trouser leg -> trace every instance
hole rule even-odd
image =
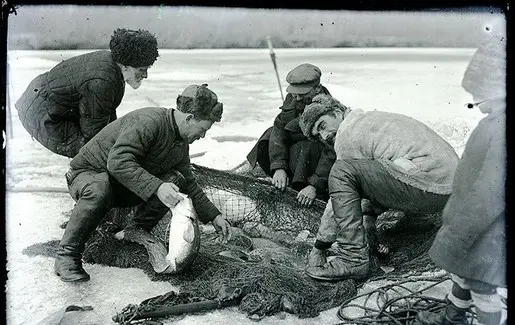
[[[477,317],[478,325],[498,325],[501,323],[502,313],[502,303],[500,295],[497,292],[497,288],[494,286],[480,281],[465,279],[470,288],[471,294]]]
[[[422,325],[468,325],[467,312],[469,312],[472,303],[471,298],[470,287],[460,278],[452,274],[451,277],[453,284],[451,291],[446,298],[446,306],[441,311],[437,312],[422,311],[417,314],[418,323]]]

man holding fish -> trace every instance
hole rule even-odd
[[[189,85],[177,99],[178,109],[169,109],[161,107],[153,107],[138,109],[127,114],[106,126],[82,148],[71,162],[66,177],[70,193],[76,203],[59,246],[55,263],[55,272],[64,282],[77,282],[88,281],[90,277],[83,268],[81,258],[87,241],[111,207],[127,207],[140,205],[126,227],[150,231],[166,213],[180,201],[184,199],[183,193],[191,198],[199,220],[205,224],[211,222],[225,243],[231,236],[231,227],[197,184],[191,169],[189,157],[189,144],[203,137],[213,124],[221,120],[224,105],[218,101],[218,96],[204,85]]]

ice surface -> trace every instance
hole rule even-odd
[[[482,116],[477,110],[468,110],[463,105],[472,99],[460,86],[462,75],[474,49],[275,49],[283,93],[287,86],[285,79],[287,72],[298,64],[309,62],[319,66],[323,72],[322,82],[337,99],[347,105],[368,110],[374,109],[405,114],[426,122],[446,139],[461,153],[467,136]],[[254,143],[249,138],[258,138],[265,129],[271,126],[281,104],[281,97],[268,49],[239,50],[160,50],[160,56],[139,89],[135,91],[127,85],[125,96],[118,110],[119,117],[134,109],[156,105],[174,107],[177,95],[187,86],[193,83],[208,83],[224,104],[224,115],[221,123],[216,123],[204,138],[191,145],[191,153],[206,153],[192,161],[205,166],[228,170],[242,162]],[[111,316],[129,303],[138,303],[145,299],[172,290],[168,283],[150,282],[141,270],[110,268],[97,265],[86,265],[87,271],[91,273],[92,281],[77,288],[61,282],[52,272],[53,260],[45,257],[27,257],[20,252],[33,243],[59,239],[64,231],[57,226],[65,220],[61,214],[73,207],[73,200],[66,194],[11,193],[7,194],[6,217],[7,245],[9,277],[7,283],[7,308],[8,324],[18,324],[43,317],[66,304],[91,304],[105,317],[107,325]],[[49,69],[59,61],[88,51],[13,51],[8,53],[9,75],[9,100],[14,139],[7,138],[7,186],[49,186],[65,188],[64,175],[68,167],[69,159],[51,153],[31,138],[21,125],[13,104],[33,78]],[[214,324],[239,323],[254,324],[234,309],[185,318],[177,324],[194,324],[204,322]],[[289,316],[284,321],[274,317],[260,321],[264,324],[306,324],[338,322],[334,308],[315,319],[302,320]]]

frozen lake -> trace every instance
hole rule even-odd
[[[349,107],[359,107],[365,110],[380,110],[405,114],[434,124],[455,122],[456,128],[466,124],[474,126],[482,115],[476,110],[468,111],[463,105],[472,99],[461,87],[461,78],[474,49],[422,48],[353,48],[349,49],[275,49],[281,85],[285,96],[286,74],[297,65],[306,62],[319,66],[323,72],[321,81],[336,98]],[[177,95],[188,85],[206,83],[217,93],[224,106],[224,115],[221,123],[215,124],[206,137],[192,145],[192,152],[202,152],[208,149],[215,149],[196,159],[197,163],[223,169],[231,168],[244,160],[253,143],[247,139],[235,141],[220,140],[219,136],[243,136],[257,139],[264,130],[271,125],[282,102],[275,74],[268,49],[231,49],[227,50],[159,50],[160,56],[149,72],[148,78],[137,91],[127,86],[124,98],[118,110],[119,116],[134,109],[155,105],[174,107]],[[88,51],[10,51],[8,55],[10,100],[13,104],[34,77],[48,70],[62,60]],[[15,109],[12,105],[15,136],[29,136],[18,121]]]
[[[468,110],[463,105],[472,99],[461,87],[461,78],[474,49],[377,49],[275,49],[283,91],[287,85],[285,79],[287,72],[299,64],[309,62],[319,66],[323,72],[322,82],[336,98],[346,105],[371,110],[375,109],[405,114],[419,119],[429,124],[453,145],[459,154],[463,148],[465,137],[482,116],[478,110]],[[148,78],[137,91],[127,86],[125,96],[118,110],[120,116],[134,109],[157,105],[174,107],[177,95],[188,85],[206,83],[217,93],[224,106],[223,121],[214,125],[205,138],[192,144],[192,153],[210,151],[192,162],[220,169],[231,168],[243,161],[246,155],[260,134],[271,125],[281,103],[281,98],[268,49],[254,50],[160,50],[161,55],[149,72]],[[70,304],[92,305],[103,324],[112,323],[109,318],[129,303],[138,303],[147,298],[165,293],[174,288],[168,283],[152,282],[138,269],[121,269],[94,264],[85,266],[92,277],[91,281],[76,288],[60,281],[52,272],[54,259],[42,256],[30,257],[22,253],[23,249],[33,244],[61,238],[63,231],[59,226],[65,219],[63,213],[73,207],[73,200],[65,193],[26,193],[6,192],[6,234],[8,260],[7,303],[7,323],[28,325]],[[7,186],[25,187],[38,186],[66,187],[63,175],[68,167],[69,159],[52,153],[31,139],[20,123],[15,108],[11,105],[14,139],[7,139]],[[88,51],[9,51],[8,56],[9,100],[12,105],[33,78],[51,68],[61,60]],[[186,325],[202,323],[217,324],[255,324],[236,310],[222,310],[202,315],[188,316],[176,323]],[[337,324],[336,310],[332,309],[313,319],[299,319],[291,315],[284,320],[273,317],[262,320],[261,324]],[[222,136],[246,136],[241,139]]]

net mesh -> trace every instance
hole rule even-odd
[[[176,275],[154,273],[145,248],[135,243],[117,240],[113,235],[125,226],[127,218],[136,208],[116,208],[111,210],[88,242],[83,257],[85,262],[126,268],[131,267],[141,268],[152,280],[169,282],[180,287],[179,293],[171,292],[127,307],[116,316],[118,323],[129,324],[136,315],[164,306],[216,299],[222,286],[239,287],[243,293],[237,303],[239,310],[256,319],[285,311],[303,318],[317,316],[321,311],[336,307],[356,295],[360,283],[350,279],[333,283],[317,281],[306,276],[303,271],[326,203],[318,200],[309,208],[301,207],[296,200],[296,192],[288,189],[282,193],[266,181],[252,176],[247,172],[227,172],[194,165],[193,170],[199,184],[209,198],[219,209],[234,227],[242,229],[228,244],[222,244],[216,240],[217,235],[207,227],[201,227],[201,246],[196,259],[187,271]],[[389,246],[391,252],[386,260],[372,256],[373,271],[371,277],[385,277],[384,267],[390,267],[387,276],[396,276],[410,272],[421,272],[435,268],[426,254],[442,221],[439,215],[410,216],[396,211],[387,211],[378,217],[378,239]],[[154,235],[166,242],[171,215],[169,212],[152,231]],[[298,234],[305,234],[301,241]]]

